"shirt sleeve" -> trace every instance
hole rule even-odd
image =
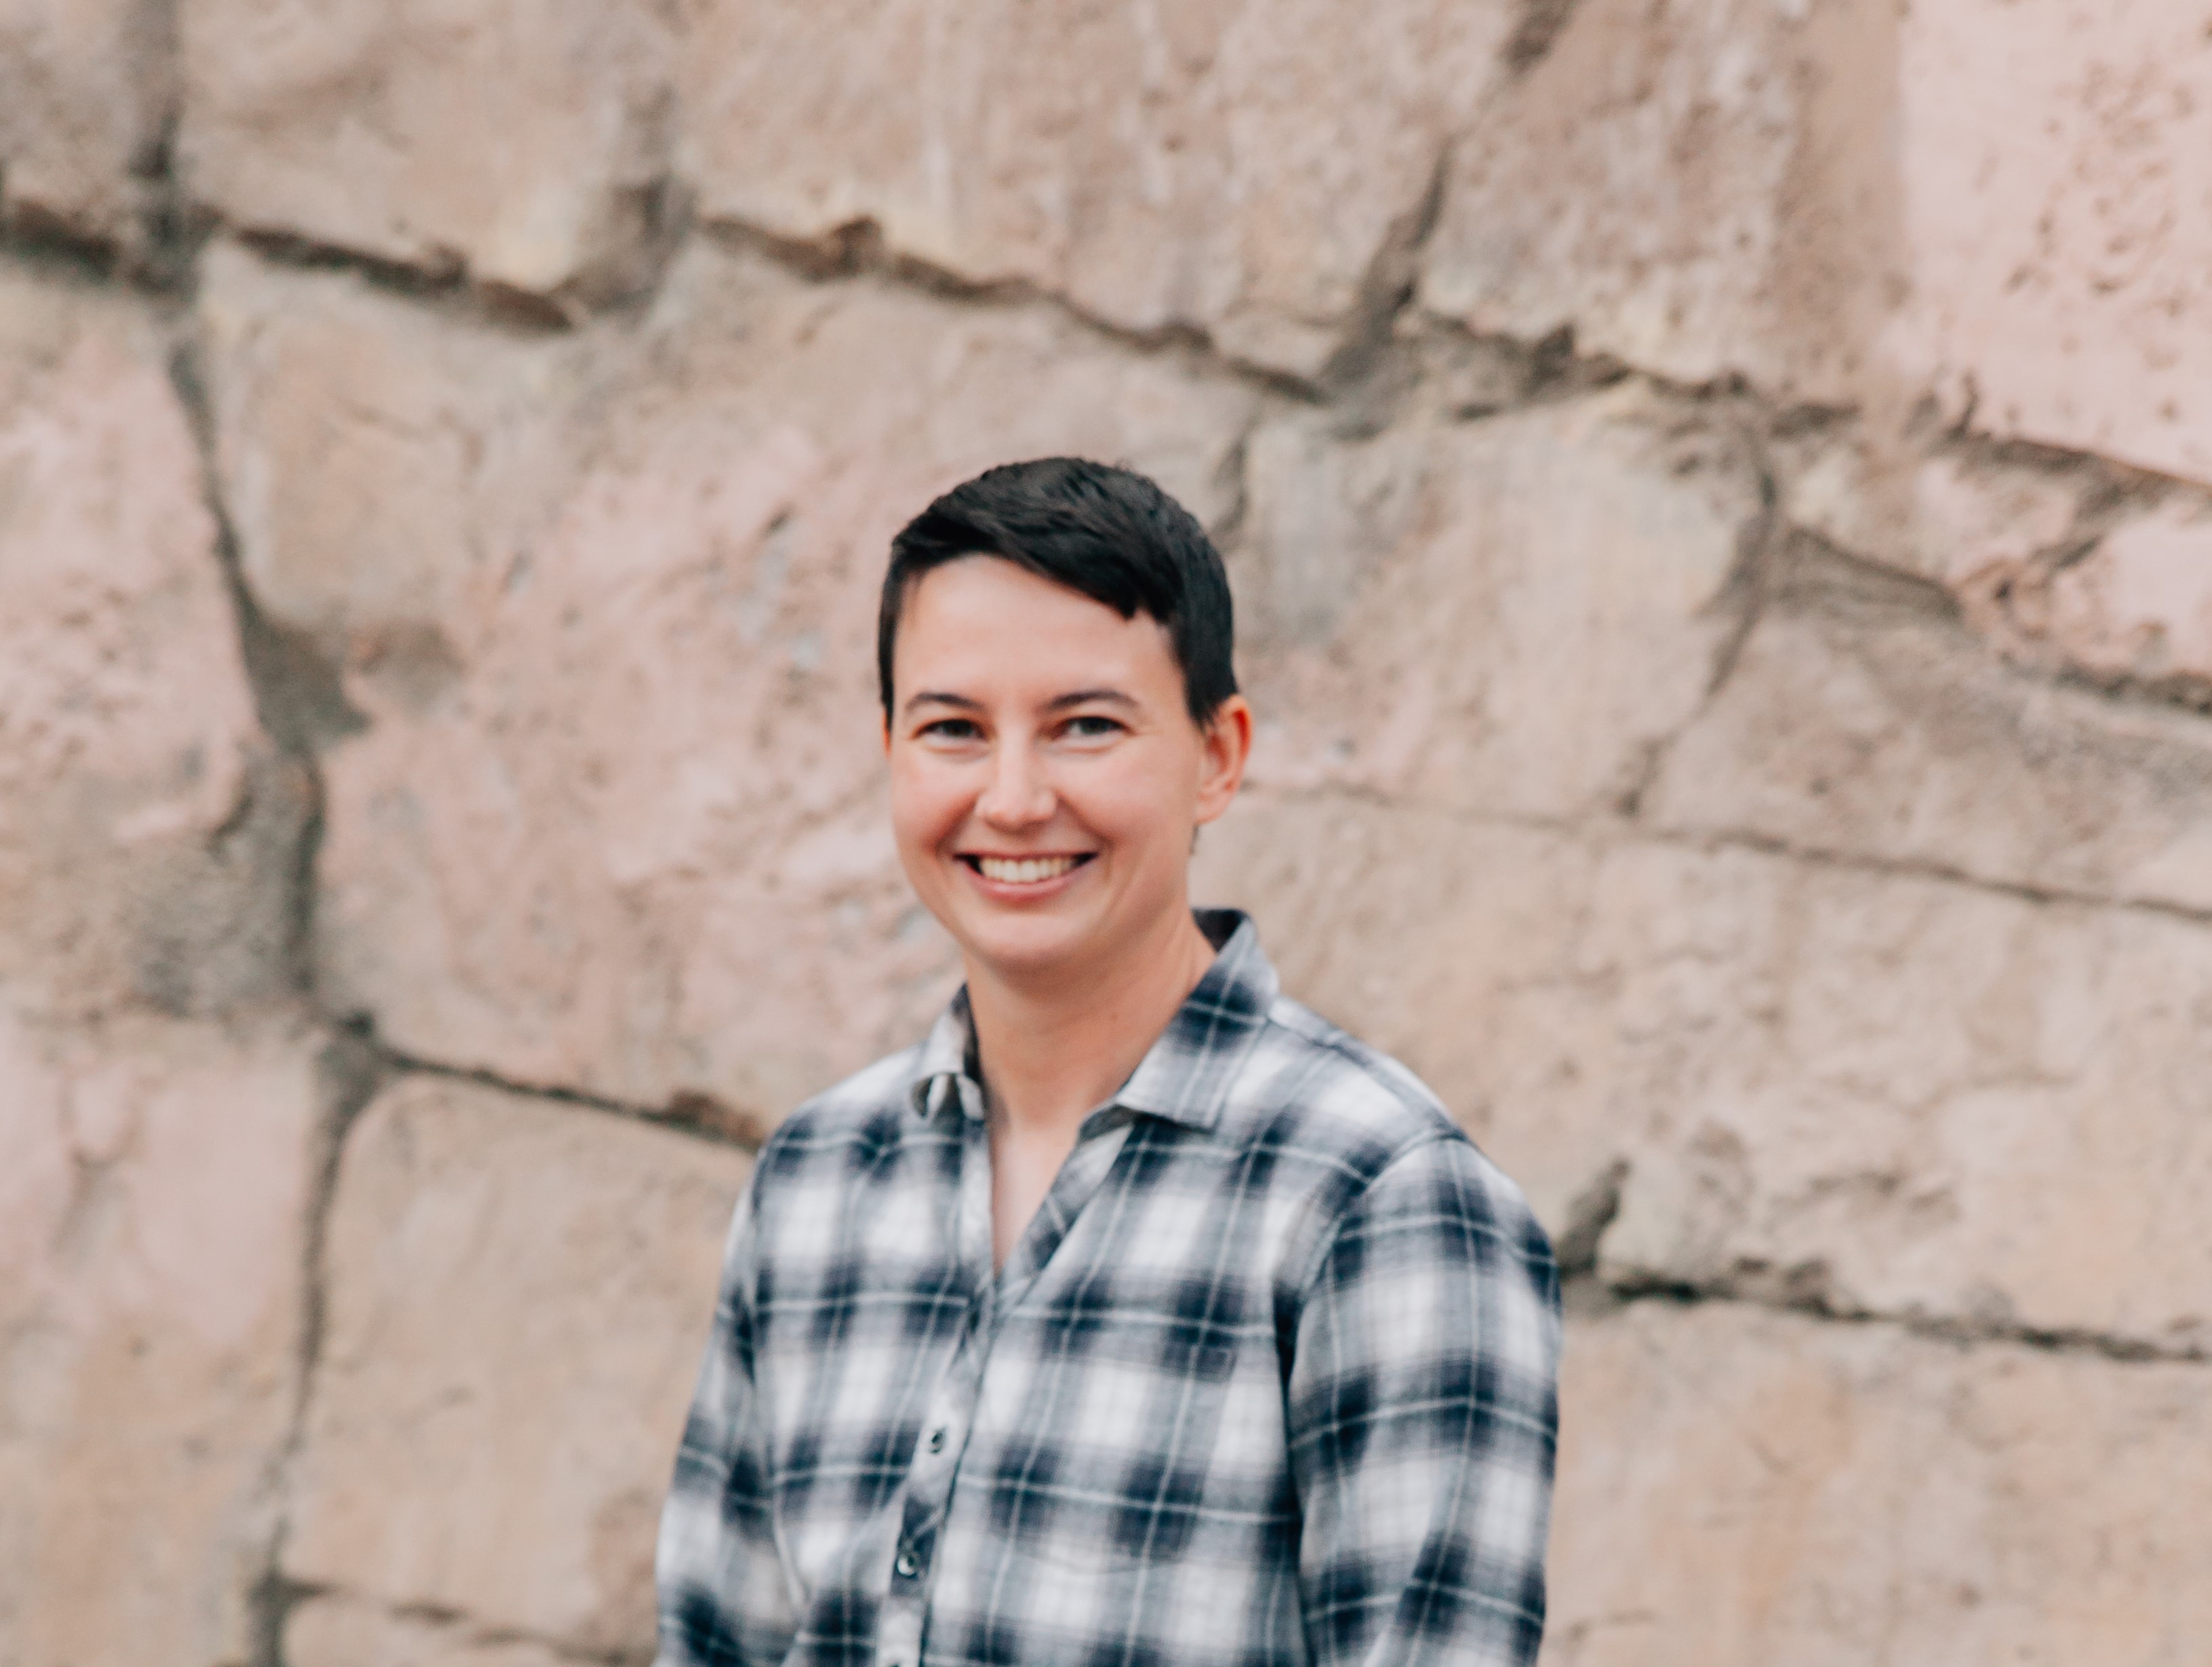
[[[1304,1289],[1288,1396],[1292,1466],[1303,1512],[1299,1580],[1309,1654],[1318,1667],[1527,1667],[1536,1659],[1545,1615],[1545,1557],[1555,1453],[1560,1329],[1557,1272],[1548,1243],[1515,1187],[1467,1141],[1443,1138],[1402,1153],[1368,1184],[1342,1221]]]
[[[738,1202],[729,1232],[716,1310],[660,1524],[656,1559],[659,1615],[657,1667],[744,1667],[779,1662],[788,1649],[795,1625],[773,1526],[754,1371],[756,1260],[754,1192],[750,1185]]]

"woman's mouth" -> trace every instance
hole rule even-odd
[[[959,859],[987,879],[1006,885],[1036,885],[1060,878],[1091,859],[1092,853],[1075,855],[1014,858],[963,854]]]

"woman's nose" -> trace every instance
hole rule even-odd
[[[1000,746],[994,754],[989,783],[977,804],[977,814],[994,825],[1010,828],[1030,826],[1050,818],[1056,800],[1044,771],[1030,748],[1019,744]]]

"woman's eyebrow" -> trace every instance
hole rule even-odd
[[[1057,710],[1073,706],[1097,703],[1103,703],[1133,708],[1139,704],[1134,698],[1123,691],[1109,687],[1100,687],[1078,690],[1057,696],[1048,703],[1046,710]]]
[[[964,696],[951,692],[924,691],[915,693],[904,703],[904,709],[909,713],[917,707],[927,704],[940,704],[964,710],[981,710],[981,703]]]

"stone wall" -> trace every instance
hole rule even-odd
[[[933,490],[993,459],[1074,450],[1153,471],[1212,526],[1233,561],[1261,737],[1249,794],[1203,845],[1203,891],[1256,910],[1291,989],[1419,1068],[1539,1203],[1572,1273],[1551,1667],[2202,1664],[2212,1624],[2212,12],[2192,0],[1107,0],[0,1],[0,1667],[529,1667],[648,1653],[650,1533],[745,1154],[796,1098],[913,1034],[945,993],[952,961],[896,873],[872,741],[870,599],[889,532]]]

